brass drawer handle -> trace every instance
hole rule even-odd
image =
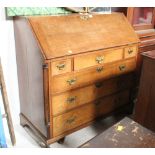
[[[67,100],[67,103],[71,103],[75,102],[75,101],[77,97],[75,96],[71,97],[70,96]]]
[[[102,85],[102,82],[99,82],[95,83],[96,88],[98,88],[102,87],[103,83]]]
[[[122,101],[120,96],[116,98],[115,97],[114,103],[116,104],[120,104]]]
[[[68,124],[72,124],[71,123],[75,122],[76,118],[76,116],[72,117],[66,120],[67,125]]]
[[[101,64],[102,62],[103,64],[104,56],[99,56],[97,57],[96,58],[97,63]]]
[[[67,84],[72,85],[76,83],[76,79],[70,79],[66,81],[69,83]]]
[[[119,67],[120,71],[124,71],[126,68],[126,66],[124,65],[120,65]]]
[[[102,67],[97,67],[96,70],[98,72],[102,72],[104,68]]]
[[[63,70],[65,68],[65,64],[59,64],[56,66],[59,70]]]
[[[129,49],[128,52],[128,54],[132,54],[133,53],[133,49]]]
[[[101,104],[101,100],[99,100],[95,102],[95,105],[98,106]]]

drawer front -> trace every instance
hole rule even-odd
[[[100,80],[104,80],[113,77],[130,72],[134,71],[136,66],[136,62],[135,59],[129,59],[129,60],[118,62],[112,65],[107,66],[103,67],[104,66],[96,67],[92,68],[94,69],[88,69],[90,70],[78,72],[67,75],[59,76],[51,78],[52,82],[51,92],[54,94],[60,92],[62,92],[86,85],[91,84]]]
[[[71,72],[71,59],[65,59],[67,60],[62,60],[56,61],[51,63],[52,75],[56,75],[64,73]]]
[[[70,130],[80,126],[91,121],[96,117],[105,114],[107,114],[113,111],[118,107],[124,104],[127,104],[129,100],[129,91],[125,91],[120,93],[119,94],[110,96],[93,103],[88,104],[80,108],[76,109],[64,114],[53,118],[53,136],[55,137]]]
[[[137,46],[129,46],[131,47],[126,47],[125,50],[124,58],[128,58],[135,57],[137,56],[137,52],[138,50]]]
[[[103,51],[97,52],[93,54],[89,54],[75,57],[74,60],[74,70],[79,70],[84,68],[91,67],[97,65],[108,63],[120,60],[123,58],[123,49],[114,49],[116,50],[107,51]]]
[[[130,75],[127,75],[115,78],[101,82],[96,82],[95,84],[78,89],[74,90],[68,91],[59,95],[56,95],[51,97],[52,107],[52,111],[53,115],[56,115],[61,113],[79,106],[93,101],[101,97],[115,93],[123,89],[131,88],[134,84],[133,74],[128,74]]]

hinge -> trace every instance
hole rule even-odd
[[[50,113],[48,111],[48,114],[47,118],[48,116],[47,121],[47,127],[51,126],[50,125]]]
[[[43,64],[43,69],[48,69],[48,64]]]
[[[48,122],[47,125],[48,128],[50,126],[50,122]]]
[[[50,122],[50,116],[49,111],[48,113],[45,117],[45,124],[48,128],[49,127],[51,123]]]

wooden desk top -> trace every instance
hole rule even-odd
[[[85,148],[154,148],[155,146],[155,133],[141,126],[141,125],[126,117],[125,118],[113,126],[108,129],[104,132],[94,138],[83,145],[80,147]]]

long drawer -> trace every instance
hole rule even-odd
[[[97,101],[93,103],[87,104],[86,105],[82,107],[71,111],[53,118],[53,136],[55,137],[70,130],[80,126],[91,121],[98,116],[110,113],[118,107],[129,102],[129,92],[127,89],[126,91],[122,91],[121,93],[106,97]]]
[[[104,80],[113,77],[130,72],[134,71],[136,67],[136,62],[135,58],[131,59],[130,59],[119,62],[109,65],[105,66],[101,66],[90,69],[85,71],[77,72],[66,75],[61,75],[53,77],[53,79],[51,76],[52,85],[51,90],[52,94],[63,92],[79,87],[81,87],[85,85],[92,84],[97,81],[100,80]]]
[[[112,94],[124,89],[131,88],[134,84],[134,78],[133,74],[127,74],[129,75],[124,75],[119,77],[99,82],[94,83],[96,84],[91,85],[81,88],[73,90],[68,91],[59,95],[52,96],[51,98],[52,114],[55,115],[59,114],[66,111],[95,100],[104,96]]]

